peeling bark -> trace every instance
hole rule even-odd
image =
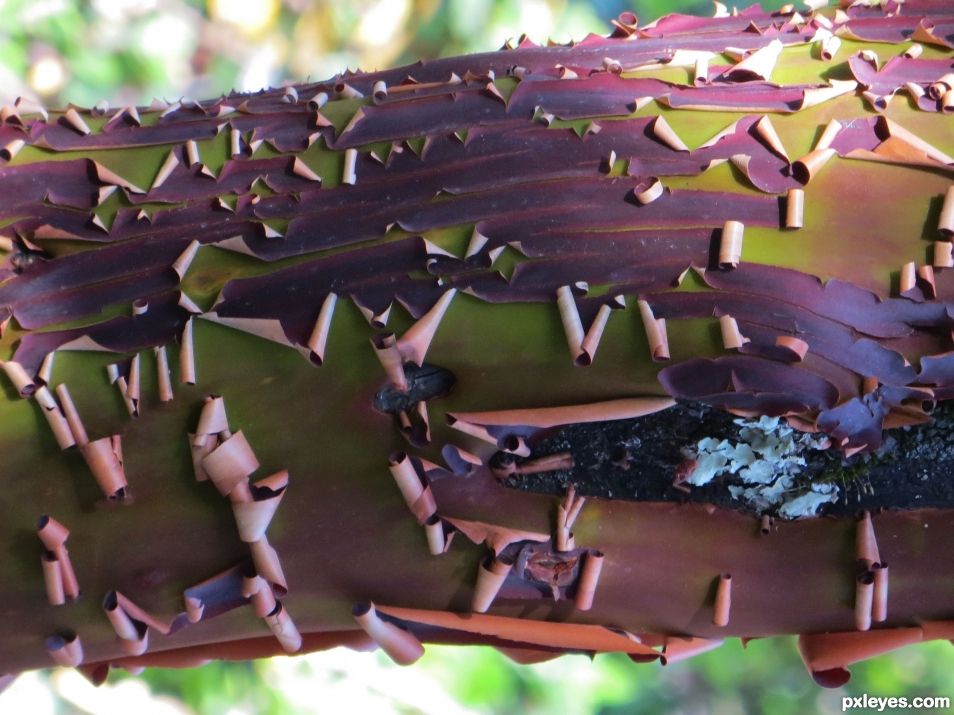
[[[951,349],[951,78],[954,14],[939,0],[887,1],[883,6],[693,18],[673,14],[645,26],[621,15],[611,36],[546,48],[524,41],[503,50],[206,102],[111,110],[4,108],[0,125],[0,345],[6,379],[0,415],[4,428],[5,560],[0,672],[69,663],[99,681],[112,666],[179,665],[345,645],[382,648],[402,664],[417,660],[424,642],[488,643],[529,662],[569,652],[625,651],[636,661],[672,662],[715,647],[725,638],[797,634],[807,667],[822,686],[844,683],[852,662],[913,642],[954,637],[950,592],[954,548],[944,411],[936,404],[954,395]],[[715,490],[757,483],[802,499],[743,511]],[[621,487],[634,464],[663,486]],[[834,469],[846,490],[817,517],[814,510],[833,493]],[[924,467],[927,500],[918,503],[915,477]]]

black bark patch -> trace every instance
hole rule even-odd
[[[579,494],[603,498],[642,501],[697,502],[754,513],[728,492],[728,475],[716,477],[704,486],[688,486],[688,493],[675,488],[672,481],[681,470],[686,477],[685,451],[706,437],[739,441],[740,427],[731,415],[699,403],[681,402],[672,408],[640,418],[600,423],[572,425],[542,433],[530,443],[531,454],[515,464],[545,456],[570,451],[574,460],[574,468],[523,476],[518,474],[501,481],[507,487],[562,496],[571,483]],[[878,455],[858,454],[846,459],[834,450],[809,452],[798,483],[828,482],[839,486],[839,500],[818,509],[821,515],[851,515],[864,510],[890,509],[952,508],[954,500],[954,405],[943,403],[934,411],[932,423],[890,430]],[[512,455],[497,454],[493,461],[512,459]]]
[[[421,366],[411,363],[404,363],[404,370],[408,385],[407,392],[402,392],[390,385],[377,392],[373,401],[374,408],[381,412],[394,413],[411,411],[418,402],[444,396],[450,392],[456,382],[456,378],[452,372],[445,368],[426,363]]]

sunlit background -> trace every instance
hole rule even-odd
[[[114,104],[147,103],[154,97],[208,97],[234,89],[253,90],[291,80],[327,78],[346,68],[374,69],[412,62],[421,58],[494,49],[525,32],[536,42],[580,40],[589,32],[606,32],[609,19],[634,8],[644,20],[676,10],[711,13],[709,0],[492,0],[367,0],[360,2],[317,0],[0,0],[0,91],[5,101],[21,94],[32,95],[56,106],[69,102],[90,106],[105,98]],[[763,6],[779,7],[784,0],[768,0]]]
[[[607,27],[599,18],[614,17],[624,7],[618,0],[602,0],[594,5],[567,0],[368,0],[362,3],[307,0],[137,0],[8,0],[0,3],[3,23],[0,29],[0,84],[5,95],[32,94],[54,104],[68,101],[89,105],[107,97],[112,103],[147,102],[155,96],[211,96],[231,89],[254,90],[291,79],[324,79],[346,68],[379,68],[442,54],[487,50],[526,30],[539,42],[551,37],[565,41]]]
[[[492,649],[433,647],[414,668],[397,668],[383,655],[338,650],[294,658],[281,658],[245,664],[214,664],[188,671],[150,669],[136,679],[117,671],[98,689],[73,670],[25,673],[0,696],[0,713],[39,715],[86,713],[97,715],[268,715],[282,713],[384,713],[454,715],[469,713],[656,713],[738,715],[742,713],[840,713],[842,695],[954,697],[954,649],[946,641],[912,648],[852,668],[853,678],[847,687],[830,692],[816,687],[805,672],[790,638],[750,642],[746,654],[737,640],[685,663],[637,665],[620,655],[570,656],[536,666],[516,666]],[[709,1],[644,0],[635,4],[621,0],[370,0],[363,3],[297,0],[0,0],[0,102],[25,94],[51,105],[149,103],[153,98],[210,97],[233,89],[250,90],[306,78],[323,79],[347,68],[371,69],[412,62],[420,58],[493,49],[525,32],[537,43],[584,38],[588,32],[606,33],[608,19],[632,8],[645,21],[674,10],[710,13]],[[762,4],[778,8],[784,0]]]

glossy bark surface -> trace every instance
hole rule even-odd
[[[551,49],[531,45],[200,104],[43,114],[25,105],[4,110],[0,215],[9,250],[0,277],[1,344],[10,376],[1,402],[4,571],[0,671],[47,665],[44,638],[79,635],[88,667],[262,653],[296,645],[285,613],[304,636],[303,647],[365,642],[351,609],[367,601],[422,640],[494,643],[528,659],[569,650],[628,650],[651,660],[727,637],[850,632],[837,642],[805,636],[808,663],[828,685],[844,677],[843,667],[902,638],[951,638],[954,527],[948,510],[891,511],[873,517],[880,558],[861,558],[862,579],[876,563],[892,565],[888,619],[859,632],[855,519],[805,519],[761,535],[757,518],[697,505],[589,500],[574,525],[559,521],[558,499],[504,489],[486,465],[501,448],[520,454],[550,426],[645,415],[686,397],[746,415],[779,414],[849,453],[880,447],[883,428],[924,422],[933,400],[948,398],[954,382],[951,342],[951,124],[954,18],[945,2],[800,14],[758,13],[704,19],[671,16],[641,28],[619,19],[614,36]],[[34,522],[47,513],[71,531],[66,545],[84,596],[63,606],[47,603]],[[119,499],[104,501],[96,465],[74,424],[56,441],[49,427],[69,403],[45,385],[67,385],[91,443],[118,434],[103,456],[129,480]],[[241,430],[258,462],[220,489],[196,479],[190,443],[210,472]],[[131,660],[100,602],[113,589],[155,616],[125,610],[149,638],[147,654]],[[473,607],[475,582],[487,557],[512,566],[487,616],[453,620]],[[266,534],[285,579],[258,538],[239,539],[232,514],[282,496]],[[257,616],[259,604],[234,565],[263,577],[281,606]],[[223,397],[229,426],[195,436],[208,395]],[[578,608],[582,571],[603,553],[592,609]],[[720,575],[732,574],[728,625],[712,624]],[[446,553],[432,556],[420,522],[429,522],[432,541],[456,534]],[[291,475],[287,490],[254,486],[283,469]],[[172,364],[173,400],[166,395],[158,348]],[[802,228],[788,209],[804,190]],[[390,472],[405,476],[406,504]],[[394,414],[375,409],[385,391]],[[726,316],[742,338],[726,339]]]

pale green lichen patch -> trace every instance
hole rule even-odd
[[[809,489],[798,496],[785,502],[779,509],[779,516],[789,519],[793,519],[803,516],[814,515],[821,505],[838,501],[838,487],[831,484],[812,484]]]
[[[756,420],[738,419],[734,421],[740,428],[737,440],[704,438],[687,451],[687,457],[695,460],[695,465],[685,482],[695,486],[704,486],[717,477],[724,477],[729,491],[733,498],[744,503],[746,507],[762,512],[777,510],[779,516],[789,519],[814,515],[822,504],[837,501],[839,494],[837,486],[830,484],[817,484],[799,478],[807,464],[806,457],[810,452],[828,448],[828,439],[797,431],[778,417],[763,416]]]

